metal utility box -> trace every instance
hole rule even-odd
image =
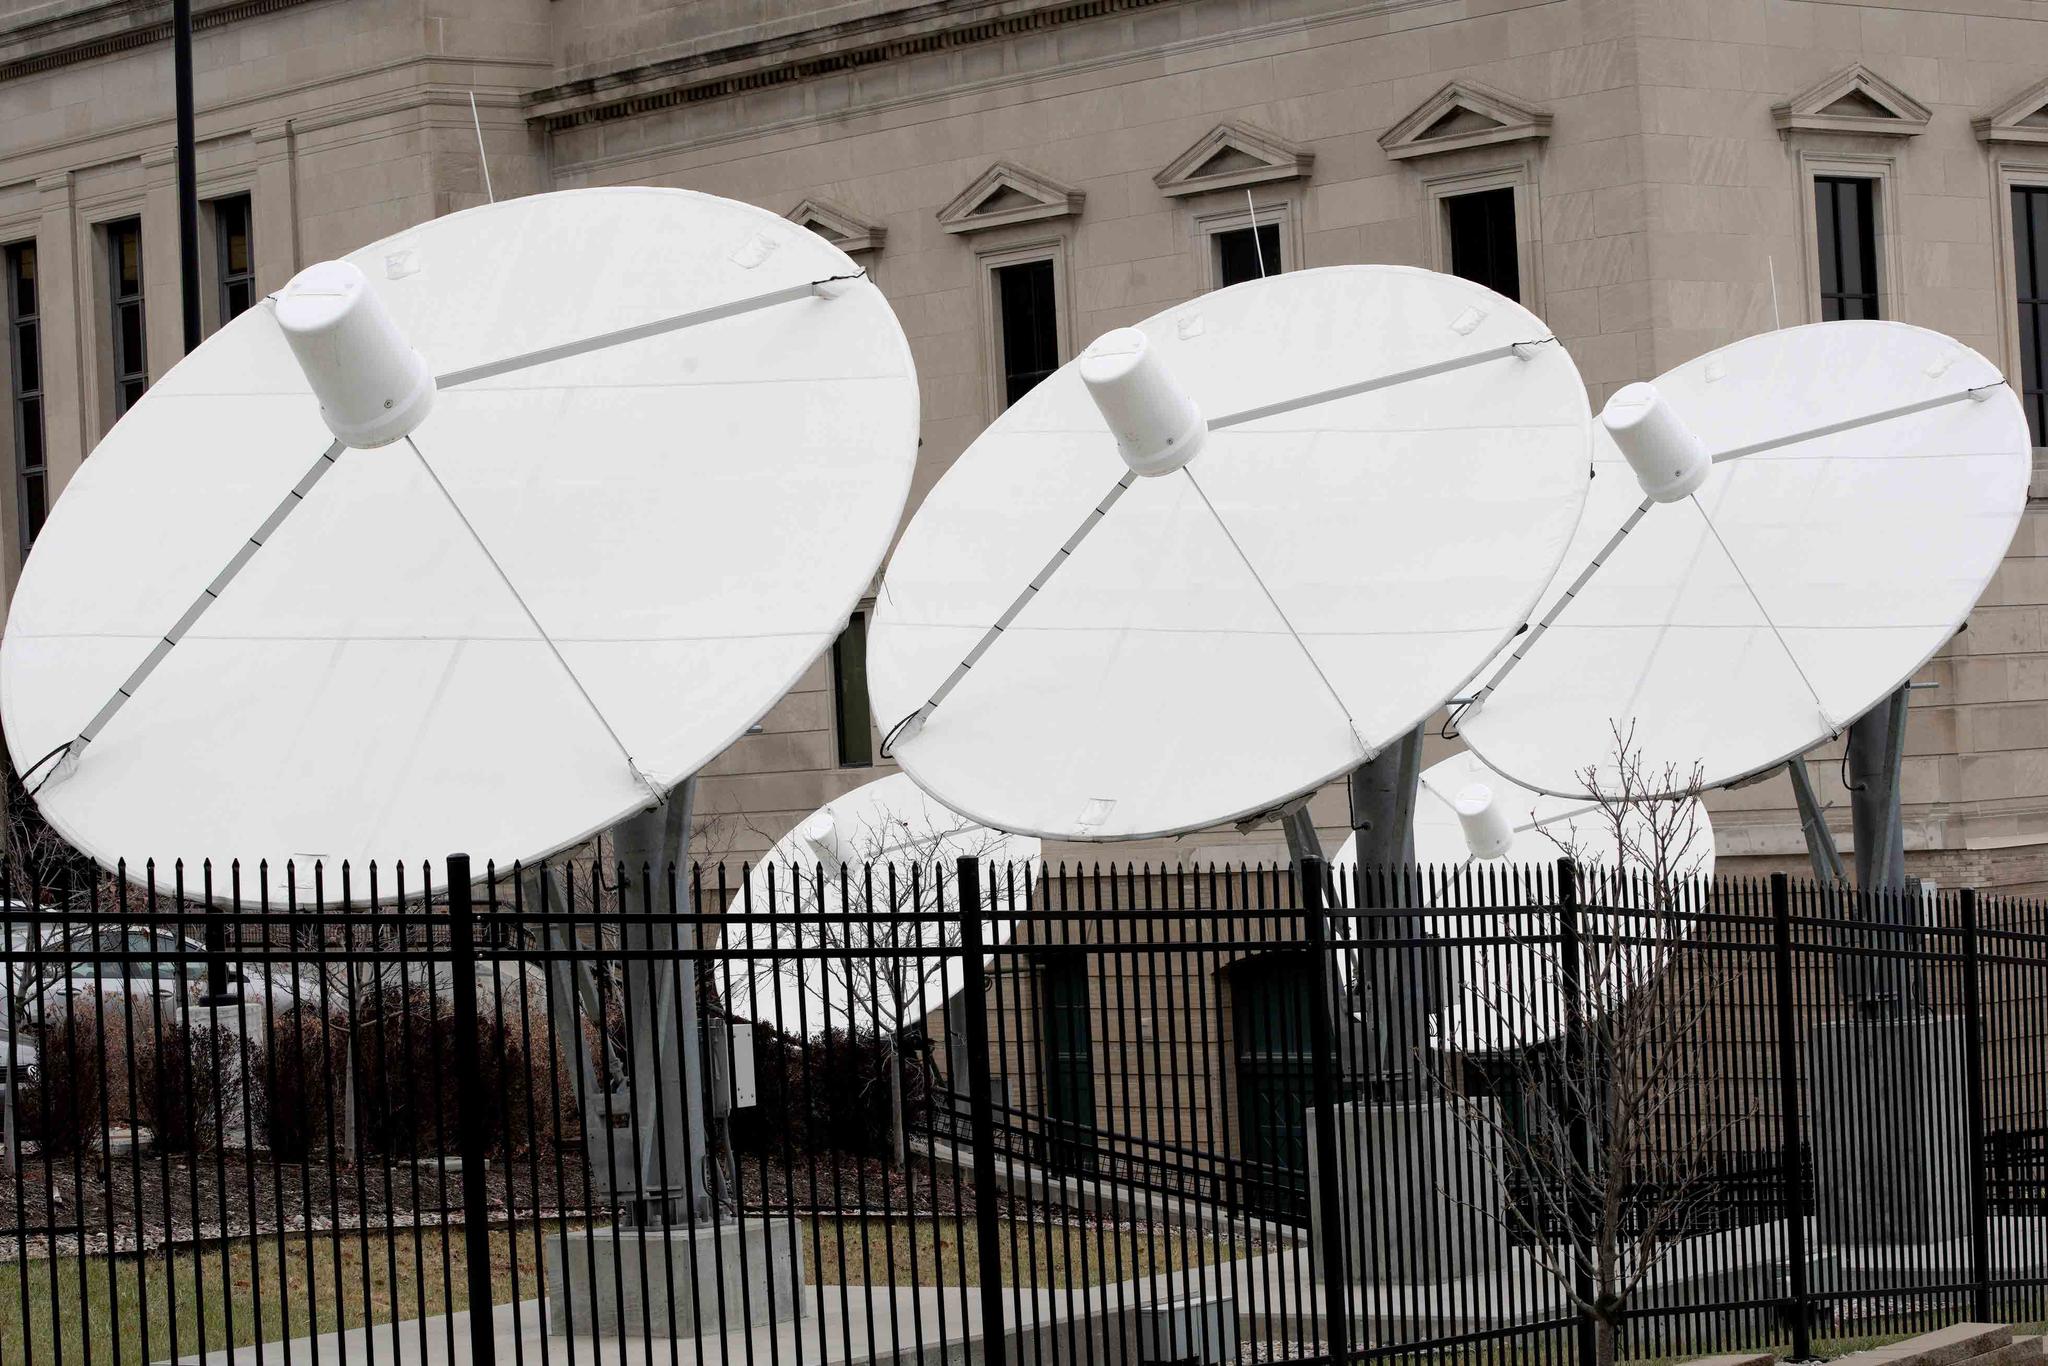
[[[713,1119],[724,1119],[736,1110],[751,1108],[757,1104],[757,1093],[754,1048],[754,1026],[750,1023],[713,1020],[707,1022],[704,1036],[707,1053],[707,1071],[710,1083]]]
[[[1138,1312],[1138,1360],[1141,1366],[1222,1366],[1238,1359],[1237,1318],[1234,1297],[1214,1294],[1141,1306]]]

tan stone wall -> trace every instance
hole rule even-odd
[[[2048,148],[1980,143],[1971,124],[2048,76],[2048,19],[2033,0],[1300,0],[1248,10],[1235,0],[1111,0],[1079,6],[1027,0],[933,9],[892,1],[662,4],[652,0],[303,0],[209,25],[205,3],[197,49],[202,194],[253,193],[260,288],[273,289],[298,265],[482,198],[467,96],[477,92],[497,193],[624,182],[689,185],[783,210],[820,198],[887,232],[868,262],[910,334],[924,396],[924,441],[912,504],[995,414],[986,260],[1003,250],[1050,242],[1061,264],[1064,351],[1208,287],[1203,221],[1243,209],[1242,190],[1166,196],[1153,177],[1219,122],[1240,120],[1314,155],[1308,175],[1257,185],[1253,202],[1284,217],[1289,266],[1368,260],[1443,265],[1433,191],[1489,174],[1526,191],[1525,295],[1570,347],[1595,396],[1771,323],[1801,321],[1815,312],[1803,213],[1810,169],[1857,157],[1886,175],[1887,314],[1944,329],[2014,365],[2003,197],[2014,178],[2048,180]],[[168,5],[76,0],[0,18],[0,242],[35,235],[44,256],[52,473],[61,486],[108,422],[96,224],[131,211],[144,218],[152,370],[169,365],[177,335],[167,44],[156,40],[73,61],[63,53],[159,22]],[[1920,675],[1940,688],[1916,694],[1907,771],[1909,859],[1917,872],[2018,888],[2048,887],[2048,586],[2036,510],[1966,633]],[[823,800],[888,770],[836,767],[828,663],[821,660],[760,728],[709,767],[699,795],[709,854],[757,853]],[[1475,82],[1548,117],[1547,136],[1409,158],[1391,157],[1381,139],[1450,80]],[[1930,111],[1914,137],[1778,130],[1772,109],[1858,60]],[[1077,214],[965,234],[944,231],[939,211],[999,159],[1083,194]],[[1725,868],[1797,865],[1801,846],[1786,784],[1780,779],[1713,798]],[[1271,830],[1098,849],[1049,848],[1050,856],[1184,861],[1285,856]],[[13,574],[12,480],[0,479],[0,580]],[[1313,808],[1333,849],[1347,816],[1340,791]],[[1814,774],[1846,826],[1846,802],[1824,748]]]

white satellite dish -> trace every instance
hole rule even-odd
[[[945,933],[957,858],[972,857],[994,870],[996,904],[1008,904],[1011,890],[1000,883],[1007,871],[1021,881],[1013,890],[1021,906],[1041,853],[1039,840],[991,830],[943,808],[900,772],[867,784],[827,803],[780,840],[748,873],[743,894],[729,906],[726,945],[747,950],[749,956],[723,959],[725,1003],[733,1012],[793,1035],[816,1036],[828,1028],[891,1031],[923,1020],[960,990],[965,981],[960,958],[941,951],[959,940]],[[984,942],[992,947],[1008,941],[1014,926],[1008,917],[984,920]],[[859,918],[870,913],[917,918],[870,922]]]
[[[0,702],[14,759],[58,832],[102,862],[168,859],[312,860],[348,861],[361,864],[463,852],[501,865],[560,849],[652,803],[745,731],[817,657],[866,588],[898,521],[914,461],[919,405],[909,348],[886,302],[845,255],[814,234],[761,209],[693,192],[631,188],[535,195],[438,219],[308,271],[177,364],[111,431],[59,500],[25,568],[0,647]]]
[[[1538,792],[1583,795],[1586,769],[1614,764],[1617,727],[1647,773],[1686,781],[1697,763],[1706,788],[1764,771],[1838,732],[1909,678],[1958,630],[1999,564],[2024,510],[2032,447],[2021,405],[1991,361],[1942,334],[1893,322],[1835,322],[1750,337],[1619,393],[1603,415],[1588,511],[1543,615],[1459,719],[1459,731],[1488,764]]]
[[[1417,863],[1425,880],[1440,875],[1467,889],[1450,903],[1499,906],[1486,911],[1433,910],[1411,922],[1419,929],[1458,942],[1445,949],[1451,992],[1445,1009],[1432,1020],[1433,1038],[1442,1046],[1483,1053],[1540,1043],[1561,1033],[1565,1019],[1558,971],[1556,914],[1544,907],[1551,885],[1540,870],[1566,856],[1566,850],[1597,879],[1604,871],[1657,872],[1646,851],[1653,841],[1652,820],[1672,838],[1660,871],[1674,905],[1683,908],[1714,871],[1714,836],[1708,811],[1697,799],[1678,799],[1654,815],[1637,806],[1624,816],[1628,849],[1619,846],[1611,818],[1594,803],[1533,792],[1491,771],[1469,750],[1441,761],[1422,773],[1413,824]],[[1650,979],[1691,924],[1647,922],[1641,915],[1613,916],[1592,906],[1581,913],[1586,933],[1597,938],[1609,919],[1614,933],[1594,982],[1612,1002]],[[1333,867],[1353,904],[1366,905],[1366,890],[1358,888],[1356,835],[1344,844]],[[1496,825],[1510,833],[1508,848],[1488,857],[1476,853]],[[1350,976],[1351,954],[1339,954],[1345,978]],[[1495,819],[1475,821],[1475,805]],[[1468,864],[1469,879],[1450,870]]]
[[[987,825],[1051,838],[1105,840],[1184,832],[1268,810],[1356,766],[1416,727],[1467,682],[1523,622],[1570,541],[1585,496],[1589,459],[1585,392],[1571,359],[1529,311],[1467,280],[1396,266],[1355,266],[1289,273],[1216,292],[1103,338],[1005,412],[934,487],[891,556],[870,637],[870,688],[898,761],[928,792]]]

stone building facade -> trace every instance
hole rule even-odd
[[[622,182],[686,186],[759,203],[831,236],[873,272],[910,334],[922,385],[925,423],[914,501],[1032,375],[1095,337],[1256,269],[1380,260],[1459,270],[1511,289],[1564,339],[1599,403],[1616,388],[1756,330],[1859,310],[1945,330],[1996,359],[2030,395],[2041,391],[2033,234],[2048,254],[2048,10],[2032,0],[564,0],[200,0],[195,56],[208,324],[310,263],[486,196],[499,196]],[[137,385],[169,368],[179,343],[168,5],[160,0],[0,0],[0,238],[9,267],[10,420],[0,423],[0,573],[10,588],[39,505],[57,495]],[[2048,891],[2048,505],[2035,504],[1968,629],[1921,675],[1905,761],[1909,865],[1923,876],[2013,890]],[[856,634],[704,776],[705,852],[756,853],[822,801],[887,769],[865,715]],[[1789,785],[1782,777],[1713,798],[1724,869],[1804,867]],[[1270,830],[1117,848],[1118,858],[1277,857],[1282,846]],[[1815,763],[1822,794],[1846,829],[1847,801],[1833,763]],[[1347,815],[1335,791],[1314,808],[1333,846]]]

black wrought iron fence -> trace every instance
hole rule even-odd
[[[1289,869],[845,868],[643,871],[576,863],[499,873],[451,859],[445,871],[153,870],[74,888],[14,887],[7,903],[0,1194],[0,1361],[851,1361],[1300,1362],[1449,1354],[1480,1360],[1583,1358],[1610,1327],[1628,1356],[1777,1346],[1796,1354],[1957,1318],[2048,1316],[2048,917],[2038,905],[1959,893],[1864,900],[1783,880],[1682,885],[1479,867],[1297,878]]]

